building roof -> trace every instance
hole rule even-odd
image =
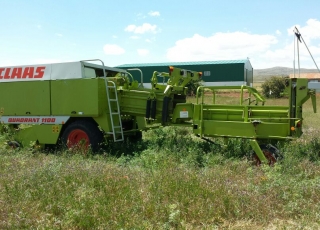
[[[300,73],[300,78],[316,79],[320,79],[320,73]],[[299,73],[296,72],[294,77],[294,74],[290,74],[289,77],[291,78],[295,78],[293,77],[299,78]]]
[[[248,60],[250,59],[245,59],[241,60],[229,60],[211,61],[206,61],[188,62],[174,62],[156,63],[143,63],[129,64],[125,64],[117,66],[115,67],[120,68],[136,67],[140,67],[157,66],[168,66],[172,65],[174,66],[181,65],[179,66],[186,65],[201,65],[220,64],[239,64],[243,63],[244,64],[250,61]]]

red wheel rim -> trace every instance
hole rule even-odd
[[[264,155],[268,161],[268,164],[269,166],[273,166],[277,161],[277,160],[274,156],[270,151],[266,149],[262,149],[262,151]],[[257,166],[261,165],[261,161],[260,160],[256,154],[254,154],[254,161]]]
[[[90,143],[89,137],[88,137],[87,133],[82,130],[78,129],[74,129],[76,130],[71,131],[69,135],[68,136],[67,144],[68,148],[71,148],[76,146],[80,147],[80,146],[86,149],[87,149]]]
[[[268,162],[270,166],[274,165],[277,161],[273,154],[268,150],[263,150],[263,152],[268,161]]]

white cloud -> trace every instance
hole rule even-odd
[[[260,68],[271,67],[279,66],[292,67],[293,65],[293,43],[291,43],[282,48],[277,49],[273,50],[269,49],[264,52],[260,53],[257,55],[253,56],[252,61],[252,63],[255,63],[256,68]]]
[[[256,68],[262,68],[278,66],[293,67],[294,55],[294,50],[293,41],[289,44],[288,44],[282,48],[272,50],[270,49],[265,52],[255,56],[251,59],[254,64]],[[300,65],[301,68],[310,68],[315,69],[316,67],[305,46],[300,43],[299,49]],[[319,68],[320,58],[320,47],[312,46],[308,46]],[[297,52],[296,50],[295,65],[298,69],[298,63]]]
[[[152,33],[156,33],[160,30],[158,30],[156,25],[152,25],[148,23],[144,23],[140,26],[138,26],[131,24],[133,25],[128,25],[125,29],[125,31],[130,32],[132,32],[136,34],[143,34],[148,32]]]
[[[289,35],[280,37],[281,32],[277,30],[276,35],[260,34],[255,34],[244,32],[239,32],[217,33],[211,36],[207,37],[196,34],[194,36],[176,41],[175,45],[167,50],[167,59],[170,61],[195,61],[218,60],[227,60],[244,59],[249,57],[251,63],[255,69],[272,67],[276,66],[293,67],[294,54],[293,35],[294,25],[287,30]],[[318,66],[320,66],[320,21],[313,19],[309,19],[304,26],[297,26],[303,37]],[[304,44],[299,43],[300,63],[300,68],[316,68],[310,55]],[[296,59],[296,68],[297,66],[297,56]],[[283,39],[281,42],[277,39]]]
[[[144,40],[148,43],[152,43],[153,42],[149,39]]]
[[[131,25],[133,24],[129,25],[125,28],[125,31],[130,32],[134,32],[137,26],[135,25]]]
[[[63,35],[59,33],[54,34],[59,37],[63,37]]]
[[[320,21],[319,21],[315,19],[310,19],[306,22],[308,23],[304,26],[297,25],[296,27],[297,27],[302,36],[304,40],[308,43],[312,40],[316,39],[320,39]],[[287,30],[289,35],[293,36],[294,26],[292,26]]]
[[[175,46],[167,50],[167,58],[171,61],[197,61],[212,60],[235,59],[241,59],[249,57],[256,54],[258,52],[266,52],[272,44],[276,44],[278,42],[275,36],[269,35],[265,35],[251,34],[243,32],[230,32],[226,33],[217,33],[210,37],[204,37],[196,33],[193,37],[183,39],[176,42]]]
[[[288,29],[287,30],[288,34],[290,37],[294,36],[295,27],[297,27],[302,37],[309,49],[319,68],[320,60],[320,22],[316,19],[309,19],[304,26],[297,25],[293,26]],[[300,64],[301,68],[316,68],[316,67],[307,49],[303,43],[299,43]],[[294,59],[293,52],[293,42],[291,42],[290,47],[291,66],[293,66],[293,57]],[[275,55],[275,51],[271,52],[269,53]],[[295,57],[296,61],[296,67],[297,65],[297,56]],[[289,49],[287,52],[288,52],[289,55]],[[297,50],[296,53],[297,55]]]
[[[147,56],[149,54],[149,50],[145,49],[137,49],[137,51],[140,57],[141,56]]]
[[[125,51],[122,47],[121,47],[115,44],[107,44],[105,45],[104,45],[103,49],[105,54],[110,55],[120,55],[126,52]]]
[[[151,16],[160,16],[160,13],[157,11],[150,11],[148,14]]]

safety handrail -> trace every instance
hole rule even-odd
[[[265,99],[256,89],[249,86],[245,86],[243,85],[241,86],[200,86],[197,88],[196,97],[196,103],[199,104],[199,97],[201,96],[201,103],[205,102],[204,101],[204,89],[210,89],[213,93],[213,103],[215,103],[215,91],[218,90],[229,90],[227,89],[234,90],[241,90],[240,99],[240,105],[242,105],[243,101],[243,94],[244,90],[247,90],[249,94],[249,96],[253,95],[255,98],[257,102],[255,103],[261,102],[263,106],[266,101]],[[251,99],[250,98],[249,101],[249,105],[251,101]],[[203,92],[201,95],[200,94],[202,92]]]
[[[140,69],[136,68],[130,68],[132,69],[127,69],[127,71],[139,71],[141,75],[141,87],[144,88],[143,83],[143,73]],[[128,72],[128,73],[131,77],[132,79],[132,81],[133,83],[134,79],[132,75]]]

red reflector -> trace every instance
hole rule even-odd
[[[300,120],[296,125],[297,128],[300,128],[302,125]]]
[[[174,68],[175,67],[169,66],[169,75],[171,75],[172,71],[173,73]]]

